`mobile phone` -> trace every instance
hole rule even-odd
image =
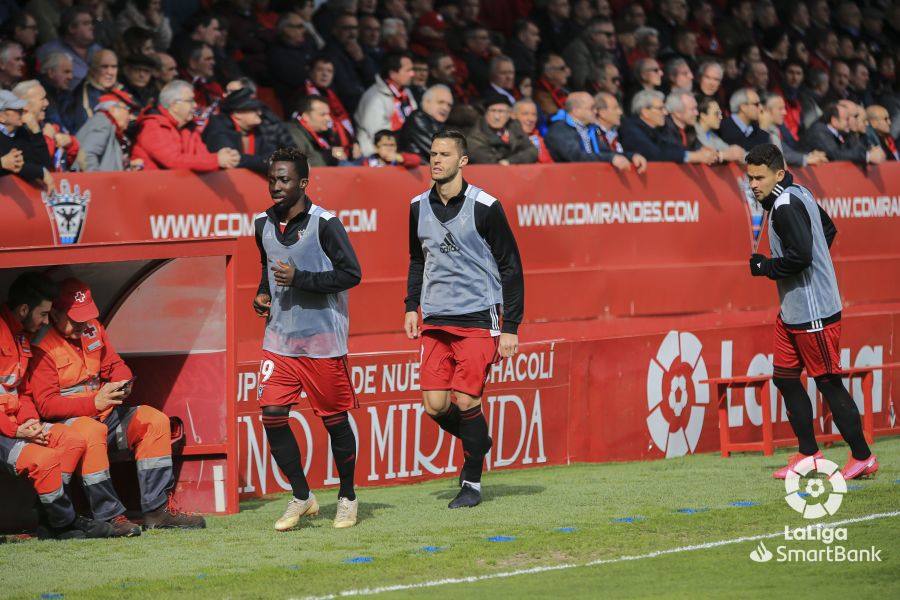
[[[133,377],[122,384],[122,385],[113,391],[117,392],[124,391],[132,385],[133,383],[137,378],[137,376],[133,376]]]

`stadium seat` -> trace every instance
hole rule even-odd
[[[262,86],[257,89],[257,95],[258,99],[270,107],[277,116],[281,119],[285,119],[284,109],[273,88],[269,87],[262,87]]]

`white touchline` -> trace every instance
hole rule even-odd
[[[340,597],[372,595],[389,592],[432,587],[461,583],[473,583],[486,580],[506,578],[515,576],[593,566],[653,558],[664,555],[688,552],[783,536],[784,531],[773,533],[756,535],[661,550],[639,555],[629,555],[606,559],[599,559],[584,563],[575,564],[567,563],[555,565],[539,566],[526,569],[459,578],[449,578],[410,584],[404,584],[342,591],[323,596],[309,596],[303,600],[330,600]],[[834,527],[880,519],[900,516],[900,511],[878,513],[821,524],[820,527]]]

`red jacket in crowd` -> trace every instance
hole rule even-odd
[[[138,132],[132,154],[131,159],[143,158],[144,169],[187,169],[197,172],[217,171],[219,167],[217,155],[208,151],[200,133],[192,122],[179,129],[175,120],[162,106],[146,113],[138,119]]]

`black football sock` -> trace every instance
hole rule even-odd
[[[294,497],[300,500],[305,500],[309,499],[310,489],[303,470],[300,451],[295,437],[289,425],[288,411],[270,409],[281,409],[281,407],[263,407],[262,420],[273,458],[290,483]]]
[[[777,388],[783,396],[790,424],[798,440],[800,453],[807,456],[814,455],[818,450],[813,427],[813,415],[811,401],[799,378],[789,378],[775,377],[773,380]]]
[[[436,415],[429,415],[437,424],[441,429],[453,436],[459,438],[460,436],[460,426],[461,412],[455,403],[450,402],[448,408],[444,413]]]
[[[822,376],[816,378],[816,384],[829,406],[834,422],[842,436],[849,446],[853,457],[858,460],[865,460],[872,455],[863,433],[860,415],[856,404],[844,386],[840,376],[831,374]]]
[[[356,457],[356,439],[348,419],[346,411],[332,416],[323,417],[323,422],[330,436],[331,447],[340,481],[339,497],[343,497],[352,500],[356,499],[354,487],[354,477]]]
[[[488,447],[488,427],[480,405],[460,412],[460,422],[459,427],[464,456],[464,480],[474,483],[480,483],[483,466],[483,459]]]

